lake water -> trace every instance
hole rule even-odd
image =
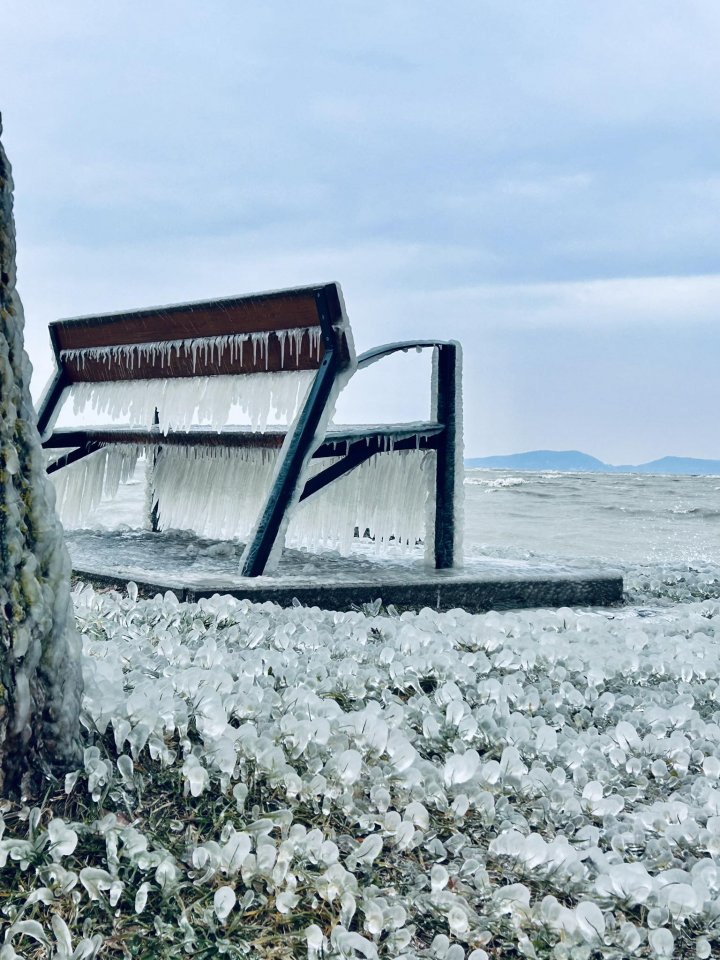
[[[562,570],[572,570],[585,563],[596,568],[622,570],[629,595],[640,602],[654,600],[680,601],[720,596],[720,477],[552,473],[469,470],[465,482],[465,551],[469,559],[502,559],[510,566],[545,563]]]
[[[466,546],[470,553],[493,551],[521,557],[530,552],[553,558],[589,558],[617,564],[690,562],[697,561],[720,564],[720,477],[546,473],[467,470],[465,485],[466,511]]]

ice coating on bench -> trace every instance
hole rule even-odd
[[[169,366],[174,356],[192,355],[194,373],[199,361],[221,364],[228,355],[231,362],[238,361],[242,367],[246,345],[252,351],[253,365],[264,359],[266,370],[269,362],[269,341],[271,334],[279,339],[281,355],[281,367],[285,364],[286,350],[289,364],[294,357],[297,364],[301,354],[303,339],[308,336],[310,353],[320,360],[321,331],[319,327],[297,328],[289,329],[148,342],[60,350],[60,361],[72,363],[82,370],[88,361],[100,362],[107,366],[109,372],[121,365],[131,370],[140,365],[160,363],[161,368]]]
[[[105,426],[108,421],[145,427],[152,427],[156,409],[159,416],[159,429],[165,434],[171,429],[184,430],[194,425],[205,425],[217,431],[229,423],[248,423],[255,431],[264,432],[269,424],[288,424],[294,419],[315,375],[315,371],[284,371],[242,375],[227,375],[170,379],[157,379],[104,382],[81,382],[73,384],[68,391],[74,415],[89,423],[94,413]],[[62,425],[66,418],[62,416],[57,425]]]
[[[120,483],[126,483],[133,475],[143,448],[134,445],[118,445],[100,449],[76,464],[50,476],[56,488],[56,508],[64,527],[74,528],[83,526],[93,509],[104,499],[112,499],[117,493]]]
[[[277,450],[185,446],[158,448],[113,444],[52,475],[58,491],[58,509],[64,524],[70,529],[85,526],[93,509],[101,500],[115,497],[120,482],[126,482],[132,475],[142,454],[152,469],[153,502],[157,502],[160,529],[191,529],[199,535],[217,539],[245,539],[251,530],[277,464]],[[349,554],[357,527],[361,536],[368,531],[380,553],[386,548],[412,550],[425,536],[425,505],[434,470],[434,453],[413,450],[389,452],[377,455],[297,506],[289,525],[286,540],[288,546],[309,549],[326,548]],[[313,460],[307,475],[311,476],[326,468],[335,458]]]
[[[345,555],[350,552],[356,526],[361,537],[368,529],[378,549],[389,546],[411,549],[425,537],[425,506],[434,476],[434,453],[418,450],[404,450],[378,454],[335,481],[319,493],[298,504],[289,525],[287,541],[289,545],[307,548],[322,547],[335,550]],[[321,468],[331,461],[322,461]]]

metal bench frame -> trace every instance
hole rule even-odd
[[[57,328],[61,324],[100,324],[115,317],[83,318],[50,324],[50,334],[57,368],[38,409],[38,425],[45,449],[72,449],[48,464],[48,473],[58,470],[109,444],[201,445],[281,447],[281,459],[257,523],[243,555],[241,574],[250,577],[262,575],[294,501],[304,500],[374,456],[390,450],[422,449],[436,451],[434,539],[434,562],[438,570],[455,566],[456,483],[457,449],[462,442],[462,425],[456,422],[461,352],[458,342],[434,340],[404,341],[374,348],[353,359],[337,332],[338,309],[344,316],[339,288],[335,283],[278,292],[276,296],[314,295],[324,353],[300,413],[288,430],[267,430],[261,433],[226,428],[218,432],[198,428],[162,433],[159,428],[52,429],[66,387],[73,382],[62,360]],[[366,367],[396,352],[433,348],[433,421],[326,431],[324,440],[318,444],[317,437],[334,394],[348,372]],[[308,459],[341,456],[338,460],[300,486],[303,469]],[[178,308],[222,309],[225,301],[208,301],[196,304],[182,304]],[[273,297],[274,293],[246,299]]]

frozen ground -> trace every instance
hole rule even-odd
[[[220,596],[192,605],[179,604],[172,594],[147,600],[84,589],[75,598],[84,643],[86,752],[84,769],[66,780],[67,804],[9,819],[0,847],[7,940],[20,955],[37,957],[35,938],[67,943],[60,918],[83,915],[88,950],[124,938],[133,950],[138,929],[153,929],[159,956],[177,956],[182,949],[203,955],[408,958],[710,956],[720,945],[720,599],[620,611],[545,610],[476,616],[425,611],[393,617],[257,605]],[[79,803],[95,813],[80,822],[71,815]],[[158,818],[152,784],[160,788],[165,815]]]
[[[623,608],[541,610],[471,615],[461,610],[380,615],[377,609],[346,613],[236,601],[224,596],[183,605],[171,593],[148,600],[79,587],[74,598],[84,647],[86,753],[83,766],[33,811],[5,805],[0,851],[0,958],[141,957],[361,958],[465,960],[492,958],[705,958],[720,954],[720,569],[705,519],[673,512],[691,533],[660,557],[622,556],[629,602]],[[508,539],[506,551],[474,544],[475,555],[510,564],[537,562]],[[177,534],[177,550],[207,551],[203,564],[234,560]],[[527,484],[495,486],[479,503],[518,496]]]

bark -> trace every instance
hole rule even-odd
[[[0,142],[0,796],[13,797],[38,792],[44,779],[77,765],[80,754],[79,713],[82,688],[79,638],[75,630],[70,588],[70,561],[55,510],[54,490],[47,476],[30,393],[31,367],[23,346],[24,320],[22,306],[16,290],[15,239],[11,167]]]

